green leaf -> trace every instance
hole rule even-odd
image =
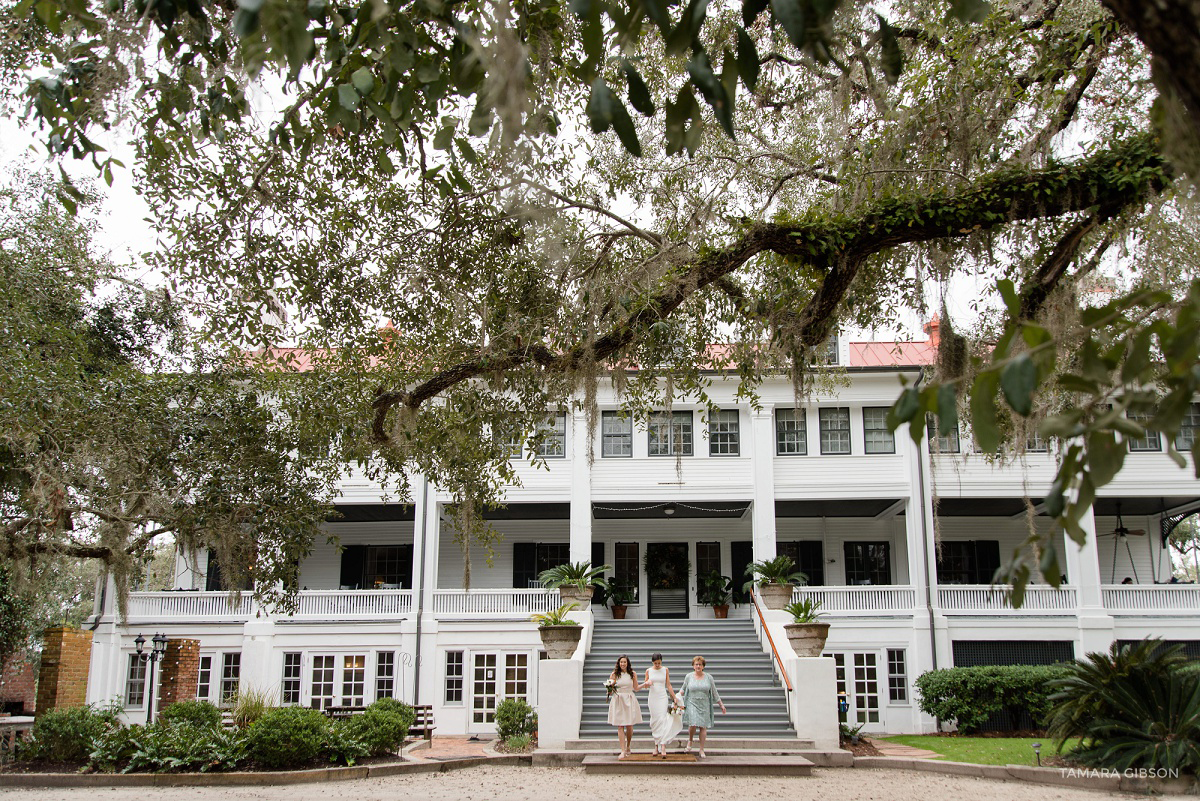
[[[1060,374],[1056,380],[1060,387],[1067,391],[1093,395],[1099,395],[1101,390],[1099,384],[1092,380],[1072,374]]]
[[[348,111],[352,112],[357,111],[360,101],[360,96],[356,89],[351,84],[342,84],[337,87],[338,98],[340,106]]]
[[[1005,366],[1001,374],[1000,383],[1006,399],[1012,409],[1022,416],[1027,417],[1031,413],[1033,392],[1037,385],[1037,372],[1035,364],[1027,353],[1023,353]]]
[[[1044,507],[1046,514],[1052,518],[1056,518],[1061,515],[1065,507],[1066,500],[1061,479],[1061,477],[1055,480],[1051,485],[1043,501]]]
[[[369,68],[364,66],[355,71],[351,76],[351,81],[353,85],[361,95],[369,95],[373,89],[375,84],[375,78],[372,72]]]
[[[454,138],[455,128],[453,124],[443,125],[436,133],[433,139],[433,149],[441,151],[445,151],[450,149]]]
[[[613,118],[614,95],[608,87],[603,78],[597,78],[593,83],[586,111],[592,131],[598,134],[608,130],[612,126]]]
[[[630,103],[638,112],[646,116],[653,116],[656,110],[648,89],[640,75],[631,63],[625,61],[624,67],[628,88],[628,95]]]
[[[737,35],[738,48],[737,55],[738,70],[744,84],[749,91],[754,91],[761,68],[760,61],[754,41],[743,28],[739,27]]]
[[[701,50],[687,63],[687,70],[693,81],[713,110],[715,116],[730,138],[735,138],[733,125],[732,104],[724,86],[713,71],[706,54]]]
[[[627,151],[635,156],[642,156],[642,151],[634,125],[623,102],[615,94],[611,96],[613,101],[612,116],[612,126],[618,137]]]
[[[889,429],[894,431],[905,422],[911,422],[913,417],[921,410],[920,393],[914,388],[907,388],[901,394],[888,412],[886,420]]]
[[[1019,319],[1020,313],[1020,301],[1016,292],[1014,284],[1010,279],[1005,278],[997,281],[996,286],[1004,302],[1009,314],[1011,320],[1015,320]]]
[[[984,0],[950,0],[951,12],[954,17],[963,22],[970,23],[978,23],[983,22],[991,11],[990,4]]]
[[[247,38],[259,30],[259,14],[255,11],[251,11],[244,8],[240,8],[234,13],[233,26],[235,34],[240,38]]]
[[[752,25],[761,13],[768,6],[769,0],[743,0],[742,17],[744,26],[748,26]]]
[[[668,102],[666,108],[666,150],[668,155],[674,155],[680,152],[685,146],[686,130],[686,123],[693,113],[696,103],[689,86],[685,85],[679,92],[674,103]]]
[[[1057,552],[1052,542],[1048,539],[1042,542],[1043,551],[1039,564],[1039,568],[1042,575],[1050,584],[1057,587],[1061,582],[1062,571],[1057,558]]]
[[[1122,467],[1126,452],[1124,445],[1116,441],[1114,431],[1092,431],[1087,438],[1087,450],[1088,466],[1092,482],[1096,488],[1104,486],[1114,478]]]
[[[978,375],[973,384],[971,401],[972,425],[975,438],[982,452],[993,453],[999,448],[1000,437],[997,425],[997,412],[995,398],[998,388],[998,377],[993,370]]]
[[[647,16],[656,24],[663,35],[667,34],[670,28],[670,18],[666,8],[667,3],[663,0],[641,0],[642,4],[646,11]]]
[[[947,436],[953,431],[957,430],[958,419],[957,412],[957,392],[955,384],[943,384],[938,388],[937,405],[938,432],[940,436]]]
[[[1073,409],[1062,414],[1047,416],[1039,426],[1039,432],[1046,437],[1070,438],[1083,433],[1079,422],[1082,418],[1082,409]]]
[[[769,0],[775,18],[782,26],[793,44],[798,48],[803,49],[807,39],[808,31],[808,21],[803,0]]]
[[[1140,330],[1129,342],[1121,372],[1122,382],[1128,384],[1139,383],[1142,375],[1151,365],[1151,340],[1153,333],[1149,328]]]
[[[904,56],[899,44],[895,30],[882,16],[877,14],[880,29],[882,58],[881,62],[887,83],[894,85],[902,73],[904,64]]]

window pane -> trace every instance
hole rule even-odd
[[[506,426],[498,425],[493,428],[493,441],[506,457],[519,459],[522,455],[522,450],[524,437],[516,426]]]
[[[845,408],[821,408],[819,412],[819,418],[821,449],[821,454],[847,454],[851,453],[850,423],[849,410]]]
[[[864,448],[866,453],[895,453],[894,433],[888,430],[886,421],[888,409],[880,407],[863,408],[864,430]]]
[[[135,653],[130,655],[125,698],[126,707],[141,707],[145,704],[146,681],[146,659]]]
[[[221,680],[221,703],[227,705],[234,702],[238,693],[240,681],[240,653],[224,653],[223,658]]]
[[[650,456],[689,456],[693,454],[692,413],[688,412],[674,412],[669,416],[664,413],[656,413],[651,416],[648,425],[648,452]]]
[[[445,703],[461,703],[463,699],[463,651],[447,651],[446,656]]]
[[[851,585],[891,585],[890,570],[890,542],[877,542],[849,541],[844,543],[847,583]]]
[[[739,455],[740,442],[739,417],[739,410],[721,410],[710,414],[709,423],[710,455],[717,456],[729,455],[734,456]]]
[[[365,685],[365,655],[348,655],[343,657],[343,664],[341,706],[360,706],[364,705]]]
[[[395,687],[395,652],[377,652],[376,681],[375,699],[394,697]]]
[[[1184,417],[1175,440],[1176,449],[1182,451],[1190,451],[1197,437],[1197,431],[1200,427],[1200,403],[1192,403]]]
[[[318,655],[313,658],[311,689],[312,708],[323,709],[333,706],[334,689],[335,657],[331,655]]]
[[[807,447],[806,411],[802,409],[777,409],[776,414],[777,455],[806,455]]]
[[[720,548],[719,542],[697,542],[696,547],[696,575],[699,580],[715,571],[719,573],[721,569]],[[697,602],[699,602],[702,589],[701,583],[697,580]]]
[[[197,700],[210,700],[212,668],[212,656],[201,656],[199,662],[197,693]]]
[[[1157,452],[1162,450],[1159,432],[1147,430],[1144,437],[1128,437],[1129,452]],[[1149,422],[1151,416],[1132,413],[1127,414],[1129,419],[1144,426]]]
[[[889,698],[891,702],[903,703],[908,701],[907,685],[906,654],[903,649],[888,649],[888,666]]]
[[[616,411],[603,411],[602,416],[602,457],[611,458],[632,457],[632,419]]]
[[[544,436],[537,448],[537,454],[544,458],[565,458],[565,446],[566,438],[565,413],[560,412],[550,416],[546,421],[538,425],[538,433]]]
[[[640,564],[638,543],[616,543],[614,561],[614,580],[633,592],[634,597],[633,602],[637,603],[639,590],[639,574]]]
[[[285,705],[300,703],[301,681],[301,660],[302,654],[298,652],[286,652],[284,656],[283,672],[281,686],[281,703]]]
[[[943,437],[938,434],[938,423],[935,415],[927,415],[927,434],[929,438],[929,446],[932,453],[959,453],[960,446],[957,425],[951,430],[947,436]]]

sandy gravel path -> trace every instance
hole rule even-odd
[[[586,776],[581,768],[534,768],[514,766],[485,766],[438,773],[323,784],[271,787],[210,788],[0,789],[0,799],[19,801],[227,801],[453,801],[598,801],[671,801],[675,799],[784,798],[790,801],[1077,801],[1095,801],[1102,798],[1135,798],[1139,796],[1104,793],[1090,790],[903,771],[856,769],[819,769],[809,778],[699,777],[688,779],[662,777]]]

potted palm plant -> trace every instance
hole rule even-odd
[[[760,596],[768,609],[779,610],[784,609],[791,600],[794,585],[805,584],[808,576],[796,569],[794,561],[786,555],[779,555],[771,559],[754,562],[746,567],[746,575],[751,577],[744,586],[743,591],[749,593],[756,585]]]
[[[542,614],[533,615],[530,619],[538,624],[540,637],[547,653],[547,659],[570,659],[577,647],[582,635],[582,625],[569,619],[566,615],[576,608],[574,603],[564,603],[556,610]]]
[[[628,605],[636,599],[632,588],[624,582],[614,579],[605,586],[598,587],[593,600],[597,604],[611,609],[613,619],[618,620],[625,619]]]
[[[722,619],[727,618],[730,603],[734,600],[732,592],[733,587],[731,578],[721,575],[719,571],[714,570],[705,576],[699,577],[700,584],[699,601],[713,608],[715,618]]]
[[[813,657],[820,656],[827,640],[830,624],[819,622],[821,602],[809,598],[801,601],[793,602],[785,607],[784,611],[792,615],[793,622],[784,626],[790,644],[798,657]]]
[[[590,606],[594,587],[608,588],[608,584],[603,577],[604,572],[612,569],[611,565],[592,566],[589,560],[577,563],[566,563],[544,571],[538,575],[539,581],[548,589],[558,589],[564,603],[573,602],[580,611],[586,611]]]

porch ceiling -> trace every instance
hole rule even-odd
[[[1016,497],[998,498],[965,498],[941,497],[938,504],[938,515],[945,517],[1011,517],[1021,514],[1025,508],[1024,499]],[[1098,497],[1093,506],[1094,514],[1101,516],[1114,516],[1119,512],[1116,505],[1120,504],[1120,513],[1128,516],[1151,515],[1196,501],[1192,497]],[[1030,498],[1035,507],[1042,503],[1042,498]]]
[[[390,504],[380,503],[372,504],[342,504],[335,507],[339,515],[332,515],[327,522],[371,522],[394,521],[415,521],[415,509],[413,505],[394,503]]]
[[[868,518],[877,516],[895,504],[898,499],[892,498],[873,499],[867,498],[846,499],[775,500],[775,517],[811,518],[816,517],[845,517]],[[904,514],[902,509],[898,514]]]
[[[608,502],[592,505],[594,519],[707,518],[717,518],[734,519],[741,518],[749,507],[749,501],[726,501],[678,502],[665,501],[658,503],[626,503]],[[668,515],[668,509],[672,510]]]

